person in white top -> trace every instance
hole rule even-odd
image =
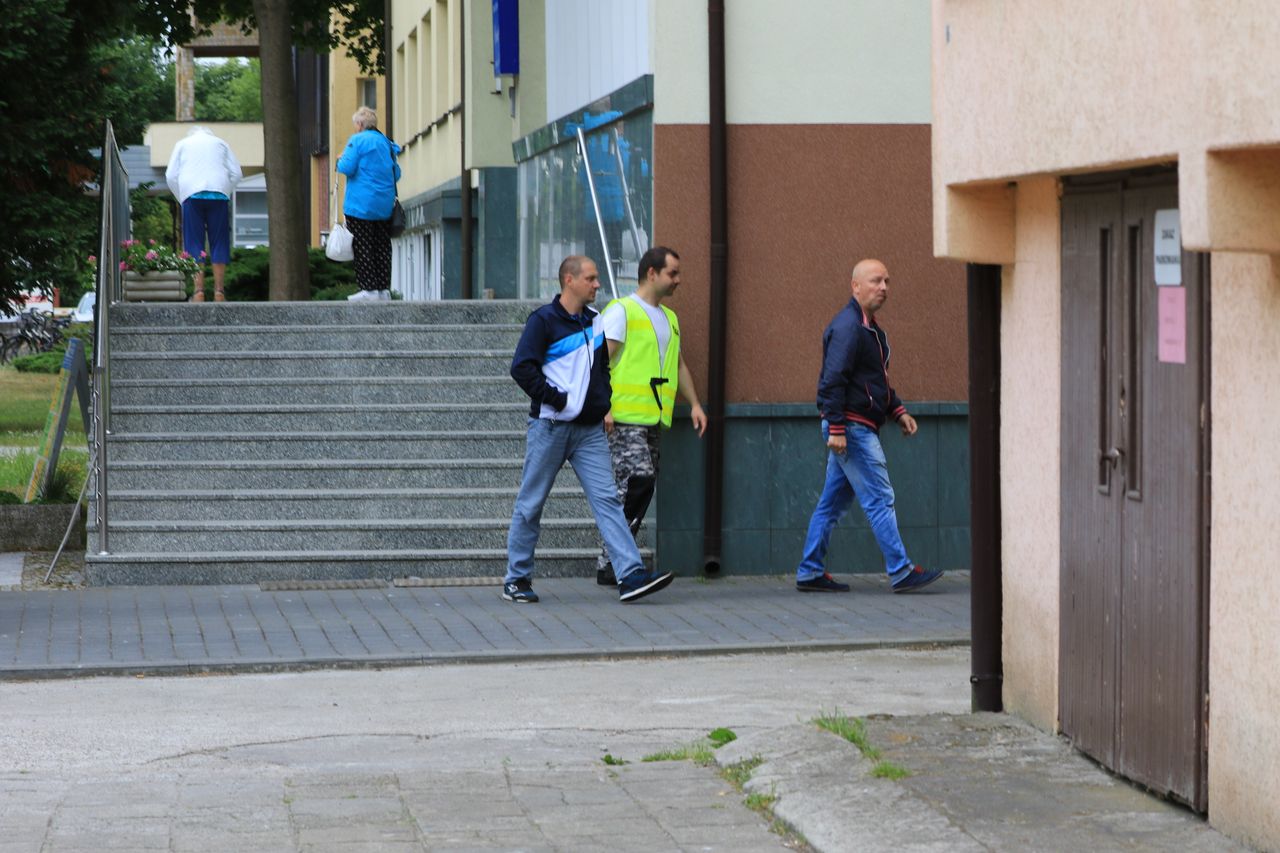
[[[611,362],[612,408],[605,421],[617,489],[633,536],[637,534],[655,491],[659,457],[659,440],[662,428],[671,424],[671,409],[677,392],[691,405],[691,421],[700,438],[706,429],[707,419],[680,347],[678,319],[661,303],[680,286],[680,258],[675,251],[662,245],[648,249],[638,262],[638,290],[631,296],[611,302],[600,316]],[[597,584],[610,585],[617,582],[607,553],[603,549],[597,561]],[[634,346],[628,346],[628,303],[633,303],[631,322],[639,334],[647,334],[646,316],[654,336]],[[678,365],[667,364],[674,355]]]
[[[226,266],[230,259],[230,195],[243,176],[241,167],[229,145],[205,127],[197,125],[191,128],[187,135],[175,145],[166,170],[166,183],[181,206],[184,251],[201,262],[201,267],[195,278],[194,302],[204,302],[205,262],[211,262],[213,267],[216,301],[225,301],[224,286]],[[207,236],[209,249],[204,250]]]

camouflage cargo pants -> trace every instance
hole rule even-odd
[[[623,504],[624,514],[633,535],[637,535],[654,493],[660,453],[658,447],[660,426],[619,425],[607,434],[611,458],[619,498]],[[603,547],[598,560],[598,569],[604,570],[611,564]]]

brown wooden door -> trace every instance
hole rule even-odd
[[[1062,202],[1062,364],[1060,721],[1075,746],[1123,775],[1202,810],[1207,808],[1205,738],[1207,687],[1208,265],[1206,256],[1180,251],[1161,277],[1180,276],[1180,286],[1156,285],[1156,223],[1177,207],[1176,177],[1171,171],[1072,181],[1065,187]]]

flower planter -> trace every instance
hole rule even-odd
[[[140,273],[130,270],[125,272],[124,283],[124,301],[183,301],[187,299],[186,287],[187,279],[186,274],[180,271],[156,271]]]

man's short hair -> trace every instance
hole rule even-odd
[[[583,264],[590,259],[582,255],[570,255],[563,260],[559,268],[558,275],[558,282],[562,290],[566,282],[566,277],[576,277],[581,274]]]
[[[638,279],[642,282],[646,280],[650,269],[654,269],[660,272],[665,269],[668,255],[679,261],[679,256],[674,250],[664,246],[653,246],[642,255],[638,267]]]

